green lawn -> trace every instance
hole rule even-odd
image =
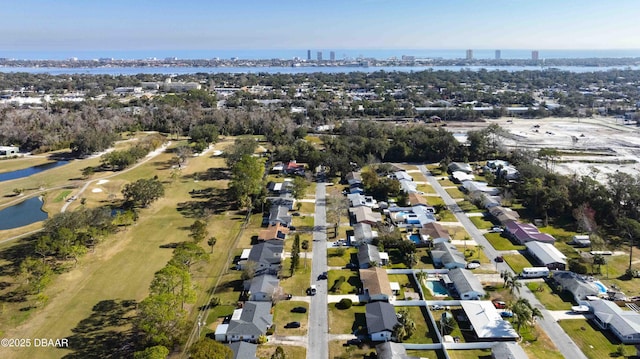
[[[499,233],[487,233],[484,235],[491,244],[495,249],[500,251],[511,250],[523,250],[527,247],[523,245],[517,245],[513,244],[510,240],[504,237]]]
[[[311,259],[305,259],[301,258],[298,268],[293,277],[289,277],[290,258],[288,258],[283,261],[283,273],[285,274],[280,281],[280,285],[284,292],[297,296],[302,296],[306,295],[306,289],[310,286],[311,264]]]
[[[478,349],[473,350],[448,350],[447,353],[451,359],[491,359],[491,349],[484,349],[486,350]]]
[[[257,358],[271,358],[277,347],[280,346],[282,347],[286,358],[306,358],[306,348],[299,346],[280,345],[266,344],[263,345],[259,345],[256,354]]]
[[[375,343],[365,343],[359,346],[355,345],[346,346],[346,341],[333,340],[329,342],[329,358],[332,359],[350,358],[359,359],[367,359],[370,353],[375,353]],[[300,357],[291,357],[287,356],[287,358],[304,358],[304,356]]]
[[[539,227],[540,232],[547,233],[553,236],[558,240],[567,242],[572,240],[573,236],[577,235],[577,232],[567,230],[556,226],[549,225],[544,227]]]
[[[451,211],[447,209],[443,209],[438,212],[437,215],[439,217],[439,221],[446,222],[458,222],[457,218],[455,216]]]
[[[348,263],[352,261],[352,256],[357,256],[357,251],[355,248],[347,247],[342,247],[338,248],[331,248],[327,250],[327,260],[328,266],[334,266],[345,267]]]
[[[527,287],[531,290],[539,301],[549,310],[570,310],[572,305],[571,299],[572,301],[571,295],[565,294],[559,295],[555,293],[547,283],[543,282],[531,282],[527,283]]]
[[[56,202],[60,202],[66,199],[68,195],[73,191],[70,190],[63,190],[55,197],[53,201]]]
[[[418,191],[421,191],[425,193],[426,194],[435,194],[437,193],[433,187],[431,185],[427,184],[418,184],[416,188],[417,188]],[[432,197],[430,196],[428,198],[427,196],[427,201],[430,205],[434,205],[433,204],[431,200]]]
[[[427,248],[417,248],[416,252],[416,256],[418,263],[413,267],[416,269],[433,269],[435,268],[432,261],[431,257]]]
[[[361,330],[360,334],[365,334],[362,330],[366,331],[365,306],[364,304],[354,304],[350,309],[343,310],[336,308],[336,303],[331,303],[327,306],[329,307],[329,334],[351,334],[357,329]]]
[[[416,325],[416,330],[414,334],[409,338],[404,340],[405,343],[433,343],[433,339],[426,321],[424,313],[422,311],[425,307],[411,306],[406,307],[396,307],[396,313],[403,309],[408,310],[410,316]]]
[[[528,267],[534,267],[527,259],[527,258],[520,254],[508,254],[503,256],[505,261],[511,268],[516,274],[520,274],[523,268]]]
[[[487,220],[483,217],[471,216],[473,217],[469,217],[469,218],[474,225],[479,229],[489,229],[493,227],[494,225],[491,221]]]
[[[449,179],[448,178],[443,180],[443,179],[440,178],[442,177],[438,177],[438,182],[442,185],[440,186],[447,187],[455,187],[459,186],[457,184],[453,182]]]
[[[308,313],[295,313],[291,311],[294,307],[303,307],[309,310],[309,304],[305,302],[283,300],[278,302],[275,306],[273,321],[276,335],[305,335],[308,330]],[[301,328],[283,328],[286,324],[293,321],[301,322]]]
[[[587,357],[591,359],[599,359],[611,357],[616,350],[619,343],[617,340],[612,341],[614,335],[607,331],[601,331],[589,321],[585,319],[573,319],[571,320],[563,320],[558,322],[563,329],[568,334]],[[635,353],[635,348],[631,345],[625,345],[626,353]]]
[[[346,280],[343,282],[338,291],[331,293],[332,294],[351,294],[357,292],[357,288],[361,286],[361,283],[359,277],[359,273],[354,271],[348,270],[329,270],[328,273],[328,281],[327,285],[330,290],[339,277],[344,276]]]
[[[564,358],[544,331],[540,329],[538,325],[533,326],[535,327],[525,328],[521,329],[520,334],[522,338],[521,345],[530,359],[562,359]]]
[[[452,198],[456,199],[465,197],[464,193],[463,193],[457,188],[447,188],[446,191]]]

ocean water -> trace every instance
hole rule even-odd
[[[210,59],[214,58],[227,59],[235,58],[248,60],[265,59],[291,59],[296,58],[307,59],[307,49],[269,49],[257,50],[239,49],[235,50],[223,49],[213,50],[135,50],[117,51],[105,50],[83,51],[0,51],[0,58],[32,60],[63,60],[75,57],[82,60],[87,60],[103,58],[123,59],[127,60],[155,58],[160,59],[170,58],[187,59]],[[427,58],[457,59],[466,57],[466,49],[311,49],[311,58],[315,60],[317,52],[322,51],[324,59],[329,59],[329,51],[334,51],[337,60],[348,59],[353,59],[361,57],[378,59],[382,60],[394,57],[400,58],[404,55]],[[531,59],[531,50],[539,50],[539,59],[572,58],[613,58],[640,57],[640,49],[608,50],[556,50],[534,49],[501,49],[501,59]],[[494,59],[496,49],[473,49],[473,57],[477,59]]]

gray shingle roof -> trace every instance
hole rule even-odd
[[[369,334],[385,331],[393,331],[394,327],[398,322],[395,310],[393,305],[386,302],[373,302],[365,305],[365,317]]]

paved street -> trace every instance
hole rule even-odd
[[[317,295],[310,297],[309,324],[307,355],[307,359],[328,359],[328,321],[327,280],[317,280],[318,276],[323,272],[327,271],[326,219],[326,187],[324,183],[317,183],[316,192],[316,199],[315,216],[313,238],[313,254],[311,278],[311,283],[317,285]]]
[[[546,310],[529,289],[524,285],[520,292],[520,296],[529,300],[532,305],[538,307],[542,311],[544,318],[538,320],[538,323],[565,358],[578,359],[587,358],[567,334],[562,329],[550,312]],[[499,254],[467,216],[460,208],[455,201],[442,187],[436,178],[427,169],[424,165],[420,165],[419,168],[436,192],[440,195],[448,209],[452,211],[456,217],[465,228],[469,234],[471,238],[484,247],[484,251],[488,257],[492,260]],[[495,263],[497,271],[506,270],[513,273],[507,263]]]

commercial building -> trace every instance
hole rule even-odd
[[[330,59],[331,61],[335,61],[336,57],[335,59],[335,53],[334,51],[330,51]]]
[[[495,50],[495,58],[496,60],[500,60],[501,58],[501,50]]]
[[[317,61],[321,61],[323,60],[323,56],[322,51],[318,51],[317,54]]]
[[[466,49],[466,59],[468,60],[472,60],[473,58],[473,51],[472,49],[468,49],[467,51]]]
[[[535,50],[531,52],[531,59],[535,61],[539,60],[539,51]]]

